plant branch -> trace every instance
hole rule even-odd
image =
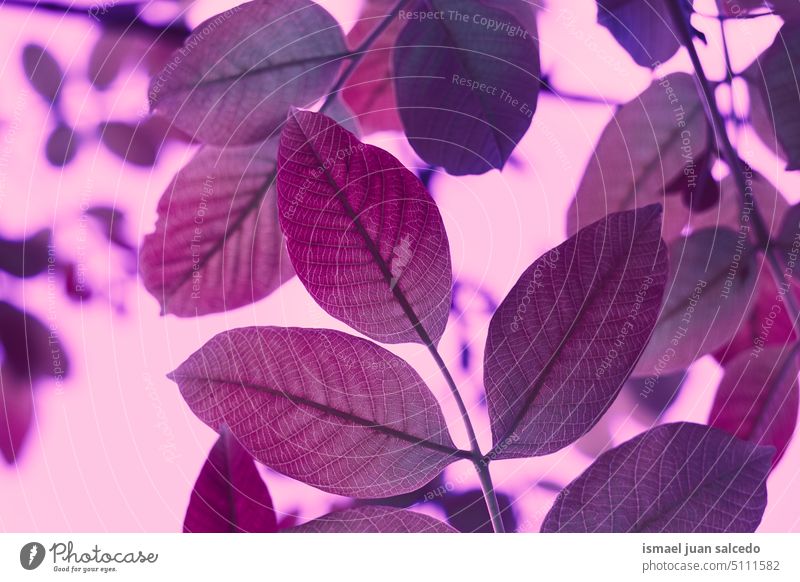
[[[446,382],[456,403],[468,436],[473,463],[478,474],[486,504],[495,532],[500,533],[504,531],[498,503],[488,468],[488,460],[481,454],[475,431],[468,412],[454,379],[436,346],[399,289],[395,286],[394,293],[421,339],[436,363]],[[383,20],[348,56],[350,62],[339,77],[320,108],[320,113],[331,106],[349,78],[353,73],[378,37],[390,26],[401,10],[413,0],[399,0]]]
[[[779,248],[771,243],[769,231],[759,211],[755,197],[748,192],[747,179],[741,160],[728,135],[726,125],[717,103],[711,84],[706,75],[694,44],[688,15],[684,12],[680,5],[681,0],[668,0],[667,5],[679,37],[689,53],[701,94],[707,103],[706,112],[715,130],[715,134],[741,196],[742,207],[751,206],[753,210],[752,215],[753,228],[757,245],[765,250],[765,254],[778,288],[783,285],[783,267]],[[797,328],[800,311],[795,297],[791,291],[784,295],[788,313],[795,328]]]

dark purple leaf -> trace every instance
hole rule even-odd
[[[270,495],[251,457],[228,430],[223,429],[202,469],[192,492],[183,527],[185,533],[268,533],[277,531],[276,517]]]
[[[758,527],[767,503],[766,480],[774,450],[739,440],[715,428],[689,423],[675,423],[656,427],[603,454],[581,475],[565,488],[544,520],[541,532],[706,532],[710,533],[753,532]]]
[[[100,227],[103,234],[110,242],[122,249],[130,251],[135,249],[134,245],[131,243],[125,233],[126,217],[124,211],[112,206],[95,205],[88,208],[84,213],[89,217],[95,220]]]
[[[730,341],[745,322],[749,311],[754,305],[753,297],[758,270],[751,250],[747,231],[737,233],[725,228],[707,228],[675,241],[670,247],[670,276],[665,303],[652,337],[636,368],[635,376],[647,376],[655,374],[668,374],[686,369],[695,360],[716,350]]]
[[[307,523],[284,531],[294,533],[458,533],[452,527],[429,516],[407,510],[374,506],[355,508],[329,514]]]
[[[69,126],[59,123],[53,130],[48,138],[45,148],[45,153],[50,164],[56,167],[62,167],[69,164],[75,157],[78,152],[80,144],[80,136]]]
[[[726,365],[723,378],[719,386],[709,418],[709,424],[745,440],[775,448],[776,454],[772,464],[777,465],[788,445],[796,428],[800,399],[798,395],[798,366],[793,349],[786,345],[778,347],[754,348],[752,352],[741,354]]]
[[[29,379],[20,377],[16,372],[10,372],[4,364],[0,364],[0,452],[8,464],[13,464],[17,461],[33,421],[33,410],[34,406],[32,388]]]
[[[476,0],[425,0],[420,8],[444,14],[442,19],[410,19],[399,35],[393,57],[395,80],[399,112],[410,143],[419,156],[428,163],[445,168],[451,175],[481,174],[495,168],[501,170],[529,127],[537,104],[540,72],[537,31],[528,31],[515,16],[506,11]]]
[[[768,111],[768,115],[774,119],[774,130],[787,158],[787,170],[800,170],[800,120],[796,112],[800,109],[800,92],[797,85],[796,72],[800,64],[800,22],[794,22],[783,25],[774,43],[759,59],[759,66],[756,73]]]
[[[309,0],[254,0],[212,17],[199,25],[163,71],[151,80],[149,97],[152,111],[171,119],[177,127],[206,143],[222,146],[254,143],[270,137],[284,121],[290,106],[309,106],[329,88],[340,68],[341,58],[346,51],[343,34],[337,22],[320,6]]]
[[[35,44],[28,44],[23,49],[22,58],[25,74],[34,90],[50,104],[55,104],[58,100],[64,79],[64,75],[60,65],[46,48]]]
[[[670,59],[682,45],[675,31],[665,2],[670,0],[598,0],[598,23],[608,29],[618,42],[631,56],[638,65],[653,68]]]
[[[0,237],[0,269],[16,277],[24,278],[38,275],[47,269],[49,254],[49,246],[51,239],[51,233],[49,229],[44,229],[25,239],[19,240],[7,240]]]
[[[460,493],[451,493],[444,496],[440,502],[445,511],[450,525],[457,530],[464,533],[490,533],[494,532],[484,496],[480,489],[475,489]],[[517,529],[517,522],[512,507],[512,500],[505,494],[497,493],[498,504],[505,531],[514,533]]]
[[[692,77],[683,73],[675,73],[655,82],[636,99],[622,107],[606,127],[591,158],[568,214],[568,233],[572,234],[612,212],[631,209],[659,202],[664,205],[663,236],[667,243],[675,239],[696,219],[679,198],[665,195],[665,187],[686,170],[692,157],[709,150],[709,132],[703,105]]]
[[[660,237],[661,209],[657,204],[637,210],[616,213],[583,229],[576,235],[536,260],[524,273],[497,310],[490,324],[485,353],[484,379],[494,442],[493,458],[511,458],[546,455],[568,446],[590,430],[611,405],[634,366],[656,322],[667,275],[666,247]]]
[[[444,332],[450,308],[452,274],[448,240],[438,208],[417,177],[386,151],[362,142],[324,115],[296,110],[284,126],[279,153],[278,196],[279,218],[293,266],[308,291],[325,311],[375,340],[387,343],[418,342],[438,342]]]
[[[67,356],[57,334],[32,314],[23,312],[10,303],[0,301],[0,347],[2,347],[2,362],[4,370],[30,382],[45,377],[49,377],[60,380],[67,375],[69,366]]]
[[[292,328],[254,327],[227,331],[216,336],[171,374],[191,409],[214,430],[225,424],[248,451],[267,466],[286,475],[335,494],[363,498],[386,497],[412,491],[432,480],[448,464],[466,455],[455,450],[437,401],[417,373],[403,360],[371,342],[336,331]]]
[[[274,190],[276,140],[262,144],[221,149],[206,146],[178,173],[160,200],[155,232],[145,237],[140,254],[140,271],[145,287],[160,302],[163,312],[185,317],[222,312],[244,306],[264,298],[292,276],[293,272],[278,224]]]
[[[98,133],[103,144],[114,154],[121,159],[134,165],[145,167],[150,167],[154,165],[157,159],[159,150],[165,136],[149,130],[148,126],[144,124],[135,124],[119,121],[109,121],[98,125]]]

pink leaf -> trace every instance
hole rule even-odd
[[[245,451],[228,430],[223,429],[199,475],[192,492],[183,527],[185,533],[245,533],[249,532],[268,533],[277,531],[276,517],[269,493],[250,455]]]
[[[744,352],[727,364],[724,369],[725,373],[719,386],[709,418],[709,424],[745,440],[761,445],[774,447],[777,452],[772,465],[778,463],[790,441],[796,427],[798,414],[798,365],[792,347],[783,346],[775,346]]]
[[[244,146],[221,149],[206,146],[178,173],[159,202],[156,230],[145,238],[140,255],[140,269],[145,288],[160,301],[163,312],[185,317],[226,311],[250,304],[268,295],[293,275],[278,224],[274,187],[276,142],[272,141],[254,146]]]
[[[403,509],[377,506],[365,506],[328,514],[305,524],[286,530],[291,533],[458,533],[455,529],[436,519],[426,515]]]
[[[385,150],[365,144],[324,115],[303,111],[294,111],[284,127],[279,153],[278,190],[279,217],[292,263],[300,279],[320,306],[333,316],[373,339],[387,343],[418,342],[438,342],[446,326],[451,300],[452,273],[448,240],[438,208],[418,178]]]
[[[469,454],[455,450],[438,404],[420,376],[403,360],[371,342],[336,331],[292,328],[254,327],[225,331],[212,339],[169,376],[177,382],[189,407],[214,430],[226,424],[244,447],[260,462],[286,475],[335,494],[364,498],[383,497],[410,492],[427,483],[450,463]]]
[[[346,50],[343,34],[336,20],[320,6],[308,0],[254,0],[212,17],[199,25],[162,71],[152,79],[149,94],[152,111],[171,119],[177,127],[203,142],[216,145],[238,145],[258,142],[271,136],[285,119],[291,105],[308,106],[324,94],[333,82]]]
[[[581,230],[576,235],[538,259],[525,272],[499,307],[490,324],[486,348],[484,379],[494,442],[493,458],[511,458],[545,455],[566,447],[590,430],[613,402],[647,342],[657,318],[667,274],[666,248],[660,237],[661,206],[653,205],[638,210],[616,213]]]

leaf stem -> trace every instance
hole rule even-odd
[[[456,403],[466,430],[470,444],[471,458],[478,474],[482,490],[493,527],[496,533],[503,533],[504,529],[496,496],[488,467],[489,459],[481,454],[475,431],[466,407],[454,379],[436,346],[402,293],[395,286],[394,293],[404,311],[436,363],[446,382]],[[342,72],[320,108],[321,113],[334,102],[338,94],[377,38],[388,28],[403,8],[414,0],[399,0],[390,12],[383,20],[349,55],[350,61],[346,69]],[[355,215],[346,200],[342,202],[349,213]],[[359,220],[353,218],[357,228],[364,229]],[[372,242],[364,231],[365,241]],[[386,265],[381,265],[383,270],[388,272]],[[391,275],[387,275],[387,281],[391,279]],[[375,255],[377,250],[371,249]]]
[[[679,37],[689,53],[701,94],[706,102],[706,113],[715,130],[715,134],[741,196],[743,205],[752,205],[752,219],[757,246],[763,248],[776,283],[780,289],[783,283],[783,268],[779,248],[771,243],[769,231],[759,211],[755,197],[748,193],[747,180],[742,162],[729,137],[724,119],[719,109],[711,84],[706,75],[694,44],[688,16],[681,7],[682,0],[668,0],[667,5]],[[784,296],[788,314],[796,330],[800,311],[796,298],[791,291]]]
[[[413,0],[399,0],[388,15],[382,21],[356,48],[352,50],[349,57],[350,61],[346,69],[342,72],[320,108],[321,112],[328,108],[335,100],[338,94],[343,88],[345,83],[352,74],[366,54],[368,50],[377,39],[391,24],[403,8]]]

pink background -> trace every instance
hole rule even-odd
[[[26,85],[19,58],[23,44],[35,41],[51,49],[67,69],[69,80],[64,96],[67,118],[78,128],[88,128],[109,117],[134,118],[146,108],[147,76],[140,70],[126,70],[107,93],[94,92],[86,78],[86,57],[99,33],[87,19],[0,8],[0,147],[10,151],[8,163],[0,164],[0,227],[6,236],[31,234],[46,224],[55,228],[58,253],[85,260],[92,282],[126,305],[123,313],[101,300],[80,306],[50,294],[44,278],[13,285],[0,275],[0,295],[36,312],[46,322],[56,324],[72,358],[73,373],[62,389],[46,384],[36,392],[36,420],[18,467],[0,466],[0,531],[179,531],[192,486],[216,435],[193,416],[166,374],[216,333],[230,327],[259,324],[346,328],[319,309],[296,279],[259,304],[228,313],[191,320],[159,317],[157,303],[136,281],[120,277],[117,251],[108,249],[98,231],[77,221],[83,204],[111,203],[128,212],[130,236],[137,241],[154,227],[156,203],[174,173],[191,156],[192,148],[170,145],[152,171],[122,164],[102,146],[88,144],[64,171],[51,167],[41,155],[51,122],[47,105]],[[614,110],[609,106],[571,102],[543,95],[532,127],[516,152],[520,165],[479,177],[436,176],[434,187],[449,233],[456,277],[474,281],[500,299],[535,258],[564,239],[566,210],[598,137]],[[605,30],[595,25],[593,1],[559,0],[540,19],[542,61],[554,84],[564,91],[621,101],[632,99],[650,83],[650,72],[636,66]],[[577,446],[545,458],[493,463],[495,485],[514,499],[521,531],[536,531],[555,494],[536,485],[541,479],[564,485],[585,469],[598,452],[646,430],[631,398],[621,397],[601,424]],[[800,531],[800,441],[796,439],[768,481],[769,502],[760,531]],[[478,297],[469,308],[474,363],[471,375],[455,372],[485,451],[491,442],[485,410],[479,406],[482,373],[480,365],[488,320]],[[721,370],[709,356],[696,363],[679,399],[662,420],[706,420]],[[265,470],[278,511],[311,519],[341,500]],[[457,443],[465,448],[465,436],[447,389],[423,346],[405,345],[390,348],[416,366],[442,403]],[[757,139],[745,132],[742,147],[755,167],[780,187],[792,203],[800,198],[800,177],[788,175]],[[781,22],[770,17],[729,26],[732,38],[744,27],[753,32],[733,46],[735,67],[744,67],[770,42]],[[696,19],[710,42],[702,51],[714,79],[722,76],[721,48],[716,20]],[[369,141],[395,153],[411,167],[419,164],[401,134],[372,135]],[[446,478],[457,491],[478,486],[472,467],[463,461],[448,468]],[[347,30],[358,14],[358,3],[350,0],[322,0]],[[192,24],[237,3],[205,0],[188,9]],[[459,349],[453,319],[440,348],[456,371]],[[664,70],[690,70],[683,50]],[[697,8],[713,14],[713,2],[701,2]],[[173,4],[154,3],[153,10],[173,10]]]

